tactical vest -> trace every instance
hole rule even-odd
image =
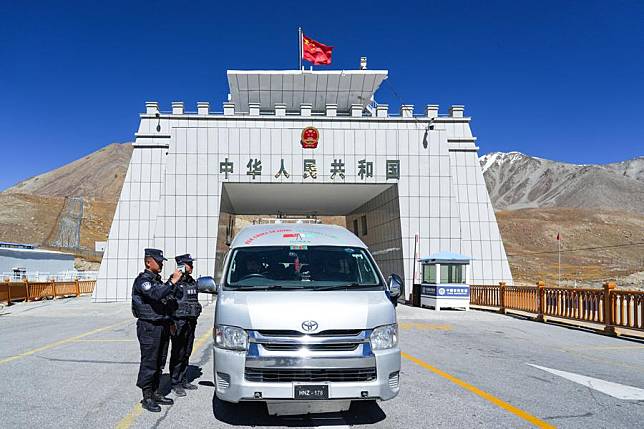
[[[148,282],[152,284],[152,287],[156,287],[161,284],[160,277],[156,276],[147,272],[141,272],[135,280],[132,291],[132,312],[135,318],[150,321],[159,321],[168,320],[166,305],[164,302],[150,300],[140,293],[139,288],[141,284]]]
[[[175,312],[175,317],[180,318],[197,318],[200,314],[202,310],[202,307],[198,300],[198,291],[196,281],[191,277],[185,274],[177,285],[182,292],[181,296],[177,300],[178,309]]]

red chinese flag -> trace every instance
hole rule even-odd
[[[310,62],[315,65],[327,65],[331,63],[331,59],[333,47],[325,45],[305,36],[302,33],[302,58],[305,60]]]

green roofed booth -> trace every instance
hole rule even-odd
[[[470,295],[470,272],[469,268],[470,258],[461,254],[449,252],[439,252],[418,260],[422,267],[421,298],[421,306],[433,307],[437,310],[444,308],[462,308],[469,311]]]

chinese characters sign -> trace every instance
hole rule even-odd
[[[470,290],[468,286],[445,286],[423,285],[421,293],[424,296],[446,298],[462,298],[469,297]]]
[[[342,181],[346,179],[347,171],[346,164],[342,158],[334,158],[327,171],[331,180],[338,181]],[[362,159],[357,161],[355,168],[357,178],[363,181],[368,178],[373,178],[375,169],[374,162],[366,159]],[[386,176],[386,180],[396,180],[400,179],[401,172],[399,160],[391,160],[387,159],[384,166],[382,166]],[[303,159],[302,179],[307,179],[314,180],[318,179],[318,167],[316,159]],[[262,161],[257,158],[250,158],[246,164],[246,175],[251,176],[253,181],[258,176],[262,176],[263,172],[263,168]],[[230,175],[234,173],[234,162],[227,157],[219,163],[219,173],[224,175],[224,179],[228,179]],[[274,169],[275,173],[271,172],[276,179],[281,177],[288,178],[292,175],[287,169],[285,165],[285,160],[281,158],[279,168]]]
[[[334,158],[328,160],[325,166],[318,165],[318,160],[311,158],[303,159],[301,179],[309,181],[314,181],[318,179],[318,175],[327,176],[333,181],[346,181],[349,169],[354,168],[356,178],[361,181],[365,181],[370,178],[379,170],[380,177],[384,176],[386,180],[399,180],[401,175],[400,159],[386,159],[383,165],[376,165],[373,160],[365,159],[358,159],[355,166],[348,166],[342,158]],[[266,168],[270,170],[267,174],[260,158],[249,158],[248,162],[241,160],[242,164],[246,167],[245,174],[255,180],[265,174],[272,175],[276,180],[282,177],[288,179],[293,173],[288,171],[284,158],[280,160],[279,167],[272,165]],[[321,134],[317,128],[310,126],[302,129],[300,142],[303,149],[317,149]],[[219,173],[224,175],[224,179],[229,179],[230,175],[234,174],[235,168],[234,162],[227,157],[219,163]]]

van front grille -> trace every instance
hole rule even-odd
[[[376,380],[376,368],[321,369],[300,369],[248,368],[245,369],[245,380],[253,382],[348,382],[371,381]]]
[[[316,333],[309,334],[298,331],[292,330],[262,330],[256,331],[260,334],[265,337],[299,337],[307,335],[315,337],[332,337],[355,336],[359,335],[363,330],[357,329],[349,329],[347,330],[327,330]]]
[[[297,351],[303,349],[314,351],[353,351],[358,347],[359,343],[335,343],[323,344],[297,344],[275,343],[263,343],[262,345],[266,350],[273,351]]]

